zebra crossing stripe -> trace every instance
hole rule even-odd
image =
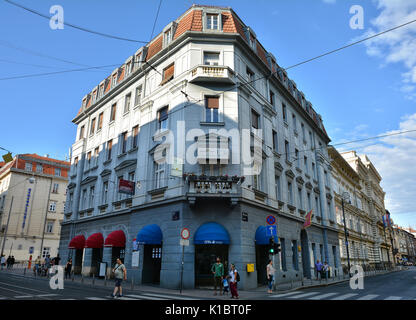
[[[144,295],[149,296],[158,297],[162,298],[171,299],[176,300],[174,299],[183,300],[198,300],[200,299],[186,297],[176,296],[171,296],[160,294],[148,293],[144,293]]]
[[[58,294],[40,294],[35,296],[39,297],[47,297],[58,296]]]
[[[362,297],[361,297],[358,299],[356,300],[370,300],[374,299],[380,295],[372,294],[368,294],[370,295],[366,295]]]
[[[66,299],[59,299],[62,300],[77,300],[72,298],[68,298]]]
[[[127,296],[122,296],[124,297],[118,297],[117,300],[140,300],[140,299],[125,297]]]
[[[139,299],[143,299],[158,300],[168,300],[168,299],[156,297],[154,297],[139,295],[130,294],[126,296],[131,297]]]
[[[294,295],[302,293],[301,291],[295,291],[297,292],[292,292],[288,293],[280,294],[269,296],[272,297],[278,298],[281,297],[286,297],[292,295]]]
[[[86,299],[91,300],[109,300],[107,298],[93,297],[86,297]]]
[[[356,296],[359,294],[351,293],[350,294],[346,294],[336,297],[330,300],[344,300],[354,296]]]
[[[21,299],[27,298],[31,298],[34,296],[32,295],[23,295],[21,296],[14,296],[14,298],[19,298],[17,299],[23,298]]]
[[[305,298],[306,297],[318,294],[318,292],[308,292],[310,293],[305,293],[298,295],[293,296],[289,296],[288,298],[293,299]]]
[[[403,297],[394,296],[390,296],[385,299],[383,300],[401,300],[402,298]]]
[[[320,300],[325,299],[332,296],[336,295],[338,293],[326,293],[328,294],[324,294],[317,296],[308,298],[308,299],[315,300]]]

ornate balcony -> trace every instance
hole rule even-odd
[[[235,83],[233,79],[234,73],[229,67],[223,66],[215,66],[199,65],[191,70],[189,82],[191,83],[204,82],[209,82],[224,83],[233,84]]]

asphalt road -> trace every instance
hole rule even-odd
[[[342,283],[325,287],[319,287],[307,289],[280,294],[271,294],[268,299],[289,300],[416,300],[416,267],[411,267],[407,270],[364,278],[364,288],[354,290],[350,288],[349,282]]]

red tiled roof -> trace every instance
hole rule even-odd
[[[173,39],[175,40],[176,39],[181,35],[187,31],[191,29],[194,15],[195,11],[192,11],[190,12],[180,20],[177,26],[175,34]]]
[[[266,52],[265,50],[257,40],[257,53],[258,55],[267,66],[269,67],[269,64],[266,57]]]
[[[146,57],[146,61],[150,60],[152,57],[162,50],[163,40],[163,38],[161,34],[156,40],[151,43],[148,49],[147,55]]]
[[[191,31],[202,31],[202,10],[194,10],[194,14],[191,29]]]
[[[35,154],[22,154],[22,156],[28,157],[36,159],[48,161],[67,166],[70,166],[70,162],[59,160],[47,157],[40,156],[34,153]]]

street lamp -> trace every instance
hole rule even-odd
[[[344,200],[347,201],[351,200],[350,199],[350,196],[348,192],[344,192],[341,197],[342,203],[342,208],[344,223],[345,244],[346,246],[347,255],[348,269],[348,274],[350,278],[351,276],[350,269],[351,271],[350,261],[349,250],[348,239],[347,232],[348,234],[346,223],[347,225],[346,221],[344,207]]]

